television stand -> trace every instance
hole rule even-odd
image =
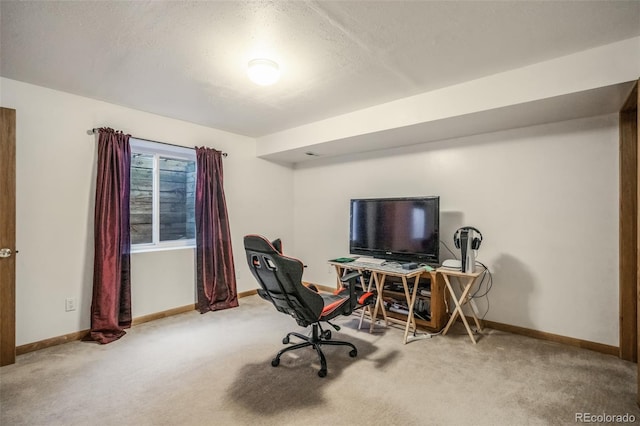
[[[361,275],[361,286],[368,291],[373,291],[377,294],[376,303],[373,308],[367,307],[363,310],[360,325],[367,311],[371,318],[370,332],[373,332],[376,319],[382,319],[387,327],[390,322],[398,322],[405,325],[403,343],[407,344],[410,328],[415,332],[418,327],[437,332],[443,328],[446,316],[444,301],[444,283],[435,270],[428,270],[423,267],[411,270],[407,270],[395,265],[379,265],[358,261],[344,263],[328,261],[336,270],[338,287],[340,287],[340,277],[349,272],[356,271],[370,275],[368,283]],[[428,307],[428,308],[416,313],[416,307]],[[397,301],[397,304],[389,301]]]

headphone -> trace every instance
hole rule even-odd
[[[476,232],[480,236],[473,238],[471,246],[472,249],[475,250],[479,249],[482,241],[482,235],[480,231],[474,227],[469,226],[465,226],[458,229],[455,233],[453,238],[454,240],[455,247],[459,249],[461,245],[460,240],[460,235],[461,231],[468,230],[472,230]]]

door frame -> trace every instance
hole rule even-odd
[[[619,315],[620,319],[619,354],[620,358],[637,363],[640,350],[640,317],[638,308],[640,304],[640,218],[638,204],[640,197],[640,150],[638,146],[638,136],[640,132],[640,118],[638,107],[640,100],[640,80],[637,81],[622,108],[619,115],[620,159],[620,216],[619,239],[620,260],[619,271]],[[640,405],[640,363],[638,363],[637,386],[636,402]]]
[[[16,354],[15,325],[15,314],[16,310],[15,301],[15,244],[16,160],[16,110],[0,107],[0,194],[5,194],[0,197],[0,248],[9,248],[13,254],[7,258],[0,258],[0,366],[11,364],[15,363]]]
[[[619,266],[619,315],[620,319],[619,338],[619,356],[623,359],[636,362],[638,355],[638,272],[640,265],[640,260],[638,256],[639,232],[638,198],[639,192],[638,153],[638,84],[636,83],[620,112],[619,119],[619,127],[620,149],[619,153],[620,189]]]

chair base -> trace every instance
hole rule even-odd
[[[312,336],[306,336],[299,333],[293,332],[288,333],[284,339],[283,337],[283,344],[288,344],[292,335],[304,341],[302,342],[286,348],[278,352],[276,356],[271,363],[272,367],[277,367],[280,362],[280,357],[285,353],[294,350],[309,346],[312,346],[318,354],[322,366],[318,372],[318,376],[325,377],[327,373],[327,365],[325,356],[321,349],[321,345],[348,346],[353,349],[349,353],[350,357],[357,357],[357,348],[351,343],[344,341],[331,340],[331,330],[323,331],[318,322],[312,325]]]

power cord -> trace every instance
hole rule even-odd
[[[490,270],[486,265],[481,262],[476,260],[476,264],[478,264],[484,268],[483,274],[480,282],[478,286],[476,291],[470,296],[471,299],[475,299],[486,298],[487,309],[486,310],[480,319],[484,320],[490,309],[490,300],[488,295],[493,285],[492,274]],[[482,289],[485,282],[485,289],[483,293],[479,294]]]
[[[443,329],[436,333],[423,332],[419,333],[418,332],[414,330],[413,332],[413,336],[412,337],[416,339],[425,338],[425,339],[434,337],[439,335],[443,332],[444,328]]]

